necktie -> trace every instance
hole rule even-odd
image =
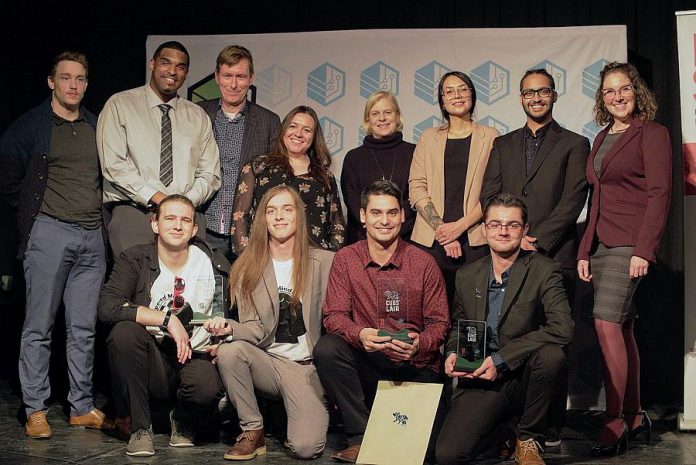
[[[159,177],[161,181],[165,186],[169,186],[173,180],[173,167],[172,144],[172,137],[171,120],[169,114],[169,112],[172,107],[167,104],[157,105],[162,112],[161,127],[161,140],[160,163]]]

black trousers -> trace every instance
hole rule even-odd
[[[422,382],[427,383],[443,383],[443,375],[426,368],[417,368],[406,362],[394,363],[379,352],[367,352],[349,345],[344,339],[336,335],[323,335],[314,348],[314,362],[321,382],[330,401],[336,405],[342,414],[345,432],[351,445],[360,443],[364,434],[372,405],[376,394],[377,385],[379,380]],[[434,447],[434,441],[445,414],[444,401],[446,397],[443,393],[430,440]]]
[[[456,289],[455,279],[457,270],[463,265],[474,261],[489,254],[489,248],[487,245],[475,246],[470,246],[466,238],[466,232],[460,240],[462,251],[462,256],[457,259],[452,258],[446,255],[445,249],[435,240],[432,246],[428,247],[418,244],[415,245],[427,252],[435,259],[443,275],[446,287],[448,302],[451,311],[453,308],[453,301]]]
[[[541,440],[547,424],[547,414],[556,385],[567,363],[566,355],[563,347],[552,344],[546,344],[532,354],[522,366],[493,382],[461,379],[455,389],[450,408],[439,435],[436,448],[437,461],[438,465],[467,463],[490,447],[499,445],[501,428],[505,426],[509,418],[518,416],[517,437],[522,440],[533,438]]]
[[[124,321],[116,324],[112,329],[106,341],[107,350],[111,371],[113,396],[117,414],[122,417],[131,416],[131,432],[149,428],[152,423],[150,409],[150,400],[167,400],[176,404],[176,419],[193,428],[206,425],[209,421],[224,393],[224,388],[215,365],[210,360],[203,358],[193,358],[182,365],[176,360],[176,346],[171,338],[165,338],[159,345],[141,324],[131,321]]]

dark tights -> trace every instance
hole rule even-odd
[[[623,430],[623,422],[619,416],[625,415],[625,420],[630,430],[640,425],[641,417],[636,414],[641,411],[640,396],[640,361],[637,344],[634,335],[634,320],[629,320],[623,323],[617,323],[595,319],[595,327],[601,351],[606,399],[606,407],[607,421],[599,438],[599,443],[604,445],[612,443],[620,436]]]

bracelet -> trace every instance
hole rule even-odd
[[[166,314],[165,312],[165,317],[162,323],[162,325],[160,325],[160,328],[164,330],[167,328],[170,320],[171,314],[171,310],[167,310]]]

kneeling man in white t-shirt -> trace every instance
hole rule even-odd
[[[119,427],[131,434],[126,453],[132,456],[150,456],[154,454],[150,401],[156,399],[176,399],[176,407],[170,414],[172,430],[169,445],[175,447],[193,447],[193,431],[199,431],[209,420],[225,391],[210,354],[210,334],[203,328],[186,328],[195,313],[211,316],[214,298],[219,300],[215,283],[226,278],[229,264],[221,252],[214,254],[204,242],[196,238],[195,209],[191,201],[185,196],[174,194],[161,201],[151,222],[154,238],[153,242],[132,247],[119,255],[108,281],[100,293],[99,320],[113,327],[107,339],[107,351],[112,374],[112,386],[117,413],[120,418],[130,418]]]

